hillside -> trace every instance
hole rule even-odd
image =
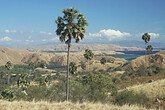
[[[71,51],[84,51],[86,49],[91,49],[93,51],[136,51],[143,50],[145,49],[133,47],[122,47],[117,45],[111,44],[72,44],[71,47]],[[19,50],[25,50],[34,52],[43,51],[67,51],[67,45],[63,44],[61,44],[59,45],[44,46],[40,46],[26,47],[12,47],[12,49]]]
[[[53,53],[41,52],[37,52],[19,51],[13,50],[9,48],[4,47],[0,47],[0,65],[5,65],[7,61],[11,61],[14,64],[27,64],[32,61],[35,62],[39,62],[43,61],[47,63],[48,65],[51,62],[63,66],[67,65],[67,54],[66,52],[58,53]],[[90,66],[90,70],[94,70],[93,69],[97,70],[112,67],[110,68],[115,68],[123,64],[128,61],[121,58],[115,58],[111,56],[106,56],[107,62],[106,66],[104,66],[100,64],[100,59],[103,57],[101,56],[97,56],[89,62],[93,65]],[[75,53],[71,53],[70,57],[70,61],[73,61],[77,63],[75,64],[79,64],[81,62],[86,62],[86,60],[83,55],[85,53],[83,52],[73,52]],[[93,51],[95,55],[113,54],[122,54],[124,53],[112,51]]]
[[[147,55],[146,58],[146,64],[145,61],[145,56],[142,56],[130,61],[131,62],[127,62],[129,63],[124,65],[126,66],[123,66],[124,69],[128,67],[130,67],[134,69],[140,67],[141,65],[145,65],[149,66],[149,55]],[[156,54],[152,54],[151,57],[151,65],[154,64],[157,66],[164,68],[165,68],[165,50],[163,51],[157,52]]]

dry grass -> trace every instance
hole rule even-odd
[[[127,88],[130,90],[132,90],[136,92],[142,92],[146,93],[149,98],[153,98],[165,96],[165,79],[161,80],[154,81],[151,83],[147,83],[134,86],[130,87]]]
[[[28,102],[22,101],[16,102],[18,101],[11,102],[0,100],[0,110],[148,110],[142,107],[134,106],[123,105],[125,106],[118,106],[110,104],[103,104],[99,103],[95,104],[89,103],[85,103],[81,104],[77,103],[76,104],[68,102],[69,103],[65,102],[57,103],[39,102]]]

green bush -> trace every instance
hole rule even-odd
[[[132,91],[125,90],[117,94],[117,95],[115,99],[115,103],[122,106],[122,105],[127,104],[131,104],[129,105],[133,104],[142,105],[146,105],[148,101],[149,100],[145,94],[141,93],[135,93]]]
[[[16,101],[17,100],[27,100],[28,95],[27,95],[24,93],[23,92],[21,89],[19,89],[15,90]]]
[[[0,99],[3,99],[3,97],[0,93]]]
[[[111,78],[106,75],[102,74],[98,72],[94,73],[90,72],[92,73],[90,73],[82,78],[82,83],[85,84],[83,85],[88,87],[88,100],[91,101],[95,101],[93,102],[99,101],[104,102],[109,95],[107,94],[111,93],[109,94],[114,95],[118,92],[117,91],[115,84],[113,83]]]
[[[28,95],[27,98],[28,101],[32,101],[34,98],[36,101],[47,100],[46,97],[46,93],[47,89],[46,86],[38,87],[40,86],[32,86],[30,87],[29,87],[26,91]]]
[[[2,91],[1,94],[3,96],[3,100],[4,99],[11,101],[15,99],[16,97],[14,93],[14,90],[12,89],[6,89]]]

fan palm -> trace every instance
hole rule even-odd
[[[142,40],[146,41],[145,42],[145,61],[146,63],[146,59],[147,51],[146,50],[147,44],[151,39],[149,34],[148,33],[144,33],[144,35],[142,35]]]
[[[90,49],[86,49],[84,55],[84,56],[87,60],[88,64],[87,65],[87,72],[89,69],[89,60],[92,60],[93,56],[94,58],[94,54]]]
[[[150,54],[153,50],[153,49],[152,45],[148,45],[146,49],[148,52],[149,50],[149,63],[150,73],[152,73],[151,68],[151,60],[150,62],[151,58]]]
[[[79,13],[80,12],[76,9],[72,8],[66,8],[68,9],[63,9],[64,16],[62,17],[58,17],[58,19],[56,21],[57,27],[56,34],[58,35],[61,42],[65,42],[66,43],[68,47],[67,60],[67,82],[66,97],[66,101],[68,101],[69,87],[69,57],[70,51],[71,41],[73,38],[76,42],[77,43],[85,37],[87,23],[86,19],[83,14]]]

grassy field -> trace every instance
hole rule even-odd
[[[127,88],[130,90],[132,90],[138,92],[142,92],[146,93],[149,98],[152,98],[161,97],[165,95],[165,79],[162,80],[154,81],[151,83],[147,83],[134,86],[130,87]]]
[[[21,101],[17,102],[18,101],[11,102],[0,100],[0,110],[147,110],[146,108],[135,106],[130,106],[126,105],[122,106],[118,106],[110,104],[106,104],[96,103],[95,104],[89,103],[85,103],[81,104],[77,103],[76,104],[68,102],[69,103],[65,102],[57,103],[39,102],[34,102],[36,101],[30,102]],[[153,108],[152,110],[154,110]]]

